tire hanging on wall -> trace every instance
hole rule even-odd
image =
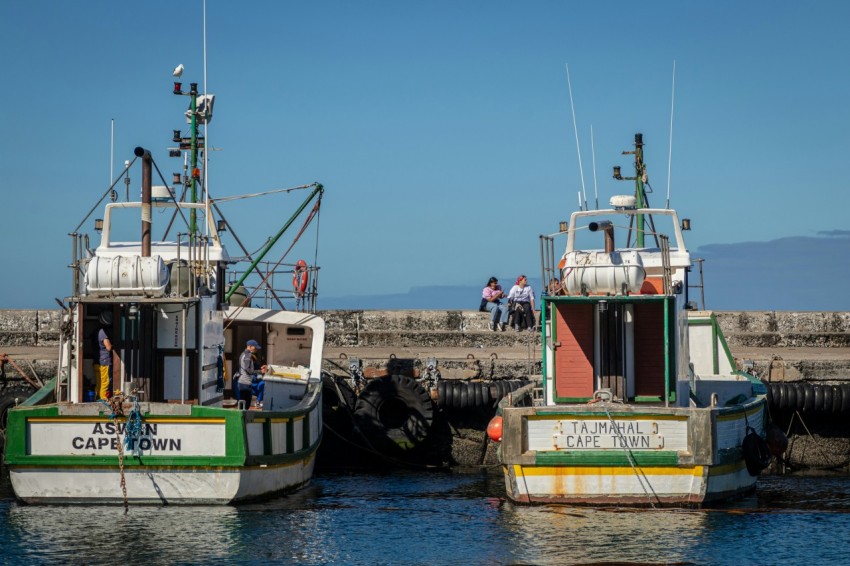
[[[434,407],[429,393],[411,377],[400,375],[392,375],[387,377],[371,379],[361,393],[355,408],[355,419],[360,430],[375,448],[386,451],[397,450],[407,451],[422,443],[427,437],[432,424]]]
[[[810,414],[833,415],[850,414],[850,384],[828,385],[812,383],[795,382],[791,383],[782,382],[778,383],[766,383],[768,404],[771,410],[790,412],[798,411]]]
[[[0,431],[5,431],[7,419],[8,410],[23,402],[36,391],[28,385],[20,384],[13,384],[0,389]]]

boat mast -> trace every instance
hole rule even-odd
[[[190,119],[191,151],[191,162],[190,197],[192,203],[198,203],[197,186],[199,174],[198,163],[198,127],[196,111],[197,109],[197,93],[198,95],[197,83],[190,83],[190,109],[191,115]],[[197,233],[197,221],[194,207],[190,212],[190,232],[194,237]]]
[[[204,138],[198,135],[199,122],[197,116],[197,107],[198,87],[197,83],[190,83],[190,89],[188,93],[182,92],[182,82],[174,82],[173,94],[178,95],[188,95],[190,99],[189,117],[190,121],[190,135],[189,139],[180,137],[179,130],[175,130],[174,141],[179,143],[181,150],[188,149],[190,153],[191,174],[189,180],[189,198],[191,203],[198,203],[197,189],[200,178],[200,171],[198,167],[199,153],[204,147]],[[198,233],[196,211],[194,207],[190,212],[189,231],[193,237]]]
[[[640,210],[648,207],[648,200],[646,194],[646,189],[647,177],[645,164],[643,160],[643,142],[641,133],[635,133],[635,150],[631,151],[623,151],[622,155],[635,155],[635,160],[634,165],[636,173],[634,177],[622,177],[619,166],[614,166],[614,178],[618,180],[635,180],[635,191],[636,205],[638,212],[634,217],[636,220],[636,247],[644,247],[645,223],[644,214],[640,213]]]
[[[643,161],[643,145],[641,133],[635,133],[635,169],[636,173],[635,182],[636,183],[635,192],[638,210],[648,207],[647,206],[644,182],[646,177],[645,165]],[[640,248],[644,247],[644,226],[645,222],[643,214],[638,213],[636,220],[636,246]]]

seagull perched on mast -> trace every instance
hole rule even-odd
[[[179,64],[174,70],[173,72],[173,76],[179,78],[181,77],[183,72],[184,68],[183,64]]]

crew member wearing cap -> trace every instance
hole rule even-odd
[[[237,401],[244,400],[246,408],[250,407],[252,399],[252,383],[256,378],[255,376],[258,369],[265,373],[265,366],[258,368],[256,364],[253,356],[258,350],[262,349],[259,343],[253,339],[247,341],[246,348],[240,356],[239,361],[239,369],[234,386],[234,396]]]

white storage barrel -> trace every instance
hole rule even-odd
[[[160,256],[145,257],[133,256],[126,256],[105,257],[95,256],[88,264],[85,277],[85,286],[88,294],[95,296],[136,296],[157,297],[164,296],[169,279],[168,269]]]
[[[623,294],[624,285],[627,292],[632,293],[638,293],[644,281],[646,275],[641,258],[638,251],[627,251],[606,253],[602,251],[573,251],[564,256],[565,263],[562,272],[562,280],[567,291],[571,294],[582,294],[582,284],[588,294]]]

